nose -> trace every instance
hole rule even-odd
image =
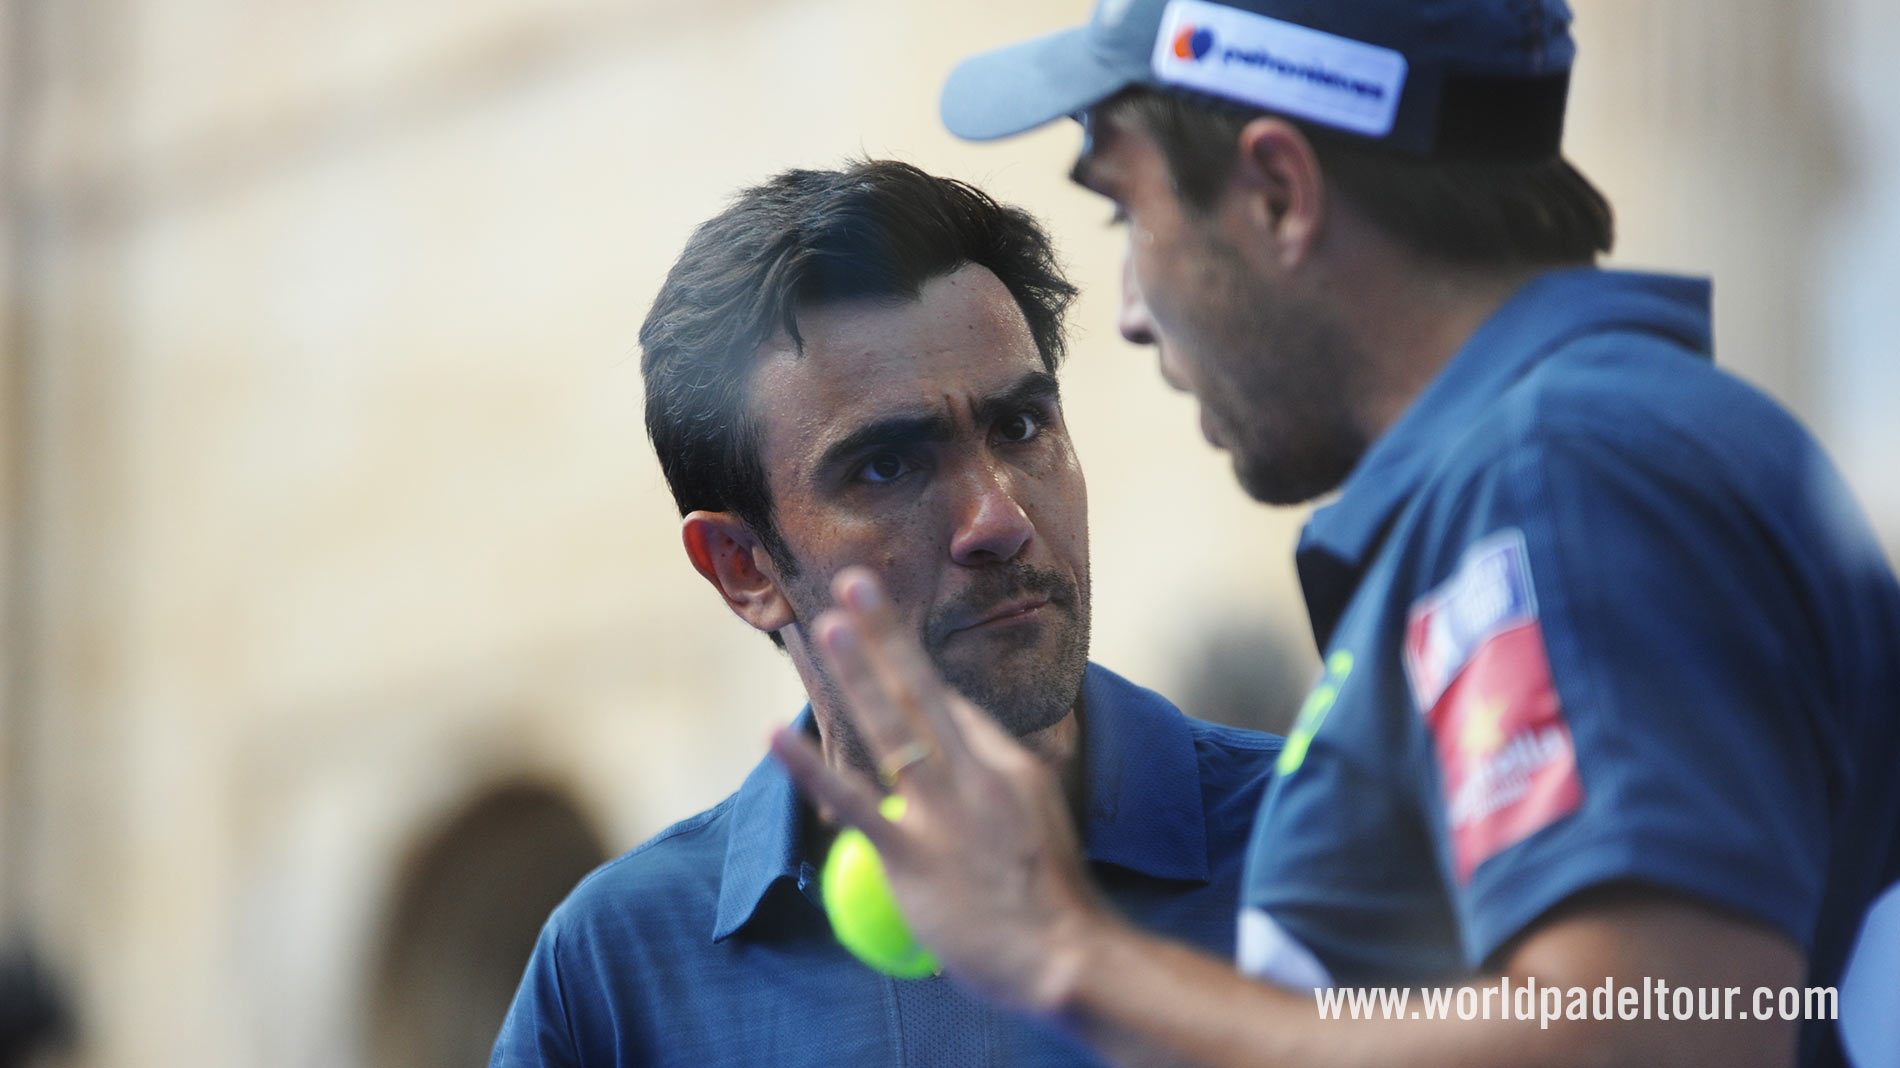
[[[965,482],[966,492],[958,503],[959,513],[951,544],[951,557],[958,565],[975,567],[1011,560],[1022,552],[1034,536],[1035,528],[1013,492],[1013,474],[1000,464],[986,463],[971,471]]]
[[[1122,290],[1117,325],[1124,339],[1135,344],[1156,346],[1162,379],[1172,388],[1179,391],[1191,391],[1188,381],[1171,356],[1170,347],[1161,343],[1135,271],[1132,247],[1125,252],[1122,275]]]
[[[1135,344],[1146,345],[1155,343],[1153,323],[1135,275],[1132,252],[1124,254],[1121,300],[1118,316],[1118,327],[1121,334],[1127,341]]]

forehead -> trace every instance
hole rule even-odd
[[[1043,365],[1026,320],[1007,288],[985,267],[969,265],[927,282],[914,302],[858,301],[820,307],[799,314],[802,352],[784,338],[765,347],[753,377],[748,397],[762,428],[768,469],[776,459],[811,459],[831,441],[869,422],[897,415],[965,415],[970,401],[1002,391]]]

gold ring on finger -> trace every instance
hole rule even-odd
[[[931,756],[935,749],[928,740],[916,739],[907,743],[892,753],[890,757],[879,766],[878,779],[886,788],[894,788],[900,775],[906,770]]]

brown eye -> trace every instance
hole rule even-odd
[[[1022,443],[1032,440],[1040,433],[1042,426],[1041,420],[1035,412],[1023,411],[1006,418],[997,426],[998,435],[1001,440],[1012,443]]]
[[[895,453],[883,453],[874,457],[860,469],[859,476],[861,480],[874,484],[881,484],[895,481],[910,472],[910,466],[903,457]]]

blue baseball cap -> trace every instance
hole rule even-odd
[[[1558,155],[1574,43],[1569,35],[1570,10],[1557,0],[1099,0],[1089,23],[972,57],[953,69],[942,92],[941,115],[950,132],[972,141],[1006,137],[1085,110],[1127,87],[1144,86],[1215,97],[1317,125],[1417,156],[1437,158],[1543,158]]]

